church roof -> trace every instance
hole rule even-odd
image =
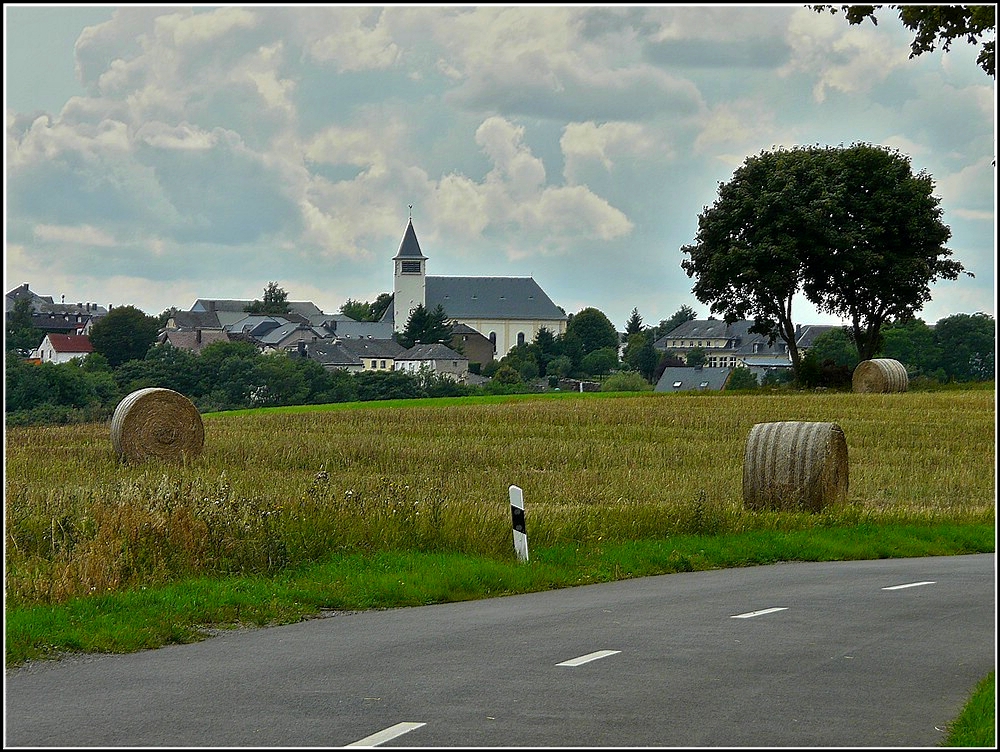
[[[415,234],[411,218],[408,222],[408,224],[396,255],[394,259],[404,258],[413,259],[427,259],[423,255]]]
[[[437,277],[427,276],[425,282],[425,307],[432,312],[440,304],[449,319],[497,319],[564,320],[566,316],[531,277]]]

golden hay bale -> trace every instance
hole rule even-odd
[[[132,392],[121,401],[114,412],[111,423],[111,438],[114,449],[122,459],[137,462],[152,458],[180,462],[192,459],[201,453],[204,441],[204,430],[200,414],[188,398],[173,390],[162,388],[146,388]]]
[[[835,423],[787,421],[754,425],[749,433],[744,454],[743,479],[743,503],[747,510],[804,510],[817,512],[829,506],[846,502],[848,487],[848,450],[843,430]]]
[[[854,371],[852,381],[853,393],[874,393],[903,392],[907,390],[908,384],[908,376],[904,365],[897,360],[891,359],[874,359],[860,362]]]

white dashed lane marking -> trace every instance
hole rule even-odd
[[[355,742],[345,745],[347,747],[375,747],[385,742],[426,725],[425,723],[401,722]]]
[[[777,608],[772,608],[749,612],[742,614],[732,616],[731,618],[745,619],[773,613],[785,610],[787,610],[787,607],[775,607]]]
[[[895,586],[883,587],[882,590],[897,590],[933,584],[937,584],[933,581],[920,581],[922,582],[917,582],[898,585]]]
[[[556,664],[558,666],[576,667],[595,660],[601,659],[621,652],[616,650],[603,650],[588,654]]]

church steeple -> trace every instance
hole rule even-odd
[[[405,259],[414,259],[427,260],[422,252],[414,230],[411,217],[408,222],[405,232],[394,260]]]
[[[394,260],[394,290],[393,295],[394,331],[403,331],[413,310],[419,305],[425,305],[426,256],[422,253],[412,222],[412,205],[410,205],[411,212],[406,229]]]

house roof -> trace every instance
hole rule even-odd
[[[749,332],[754,322],[750,320],[741,320],[728,324],[723,320],[710,319],[685,321],[656,341],[655,346],[661,349],[670,349],[669,340],[692,340],[728,339],[726,348],[731,348],[738,353],[753,353],[756,344],[756,353],[761,354],[769,352],[776,354],[785,353],[785,343],[779,338],[769,344],[767,336]],[[797,346],[804,349],[812,346],[817,337],[839,326],[833,325],[802,325],[797,327],[796,342]]]
[[[211,312],[227,314],[237,313],[246,315],[246,308],[257,301],[252,300],[214,299],[196,299],[189,312]],[[322,311],[313,303],[308,301],[288,301],[288,315],[300,316],[307,320],[316,315],[323,315]]]
[[[171,316],[177,329],[183,330],[188,329],[221,329],[222,325],[216,312],[214,311],[175,311]]]
[[[386,358],[395,359],[407,350],[393,339],[342,339],[337,342],[343,349],[357,357],[376,358]]]
[[[653,391],[660,392],[701,391],[719,391],[723,389],[732,369],[726,368],[669,367],[664,370]]]
[[[432,344],[418,344],[395,357],[399,360],[414,361],[419,360],[467,360],[466,356],[459,353],[446,345],[436,343]]]
[[[219,329],[210,329],[206,330],[183,330],[167,330],[160,335],[160,342],[167,342],[177,348],[192,351],[198,351],[210,344],[220,341],[229,341],[229,334]]]
[[[306,345],[308,357],[325,366],[344,367],[361,365],[359,357],[349,351],[340,342],[313,342]]]
[[[89,353],[94,351],[93,346],[88,336],[84,335],[68,335],[52,333],[46,335],[52,347],[56,352],[63,353]]]
[[[425,282],[425,306],[431,312],[440,304],[449,318],[470,319],[517,319],[540,320],[566,320],[566,314],[554,304],[532,277],[461,277],[427,276]]]

